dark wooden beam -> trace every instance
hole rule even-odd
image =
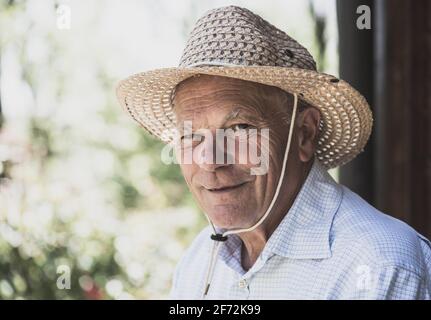
[[[346,1],[338,0],[337,4],[340,40],[340,76],[349,82],[365,96],[372,107],[375,121],[372,137],[364,153],[347,165],[340,169],[340,181],[352,189],[382,211],[407,222],[424,235],[431,238],[431,56],[431,2],[427,0],[412,0]],[[356,28],[356,8],[364,3],[372,8],[372,31],[368,32]]]
[[[379,209],[405,221],[427,236],[431,237],[431,104],[431,2],[426,0],[384,0],[376,2],[377,20],[375,43],[376,49],[376,87],[375,96],[376,118],[375,132],[376,138],[375,160],[376,204]]]
[[[374,79],[373,60],[373,1],[367,0],[351,0],[347,1],[343,0],[337,0],[337,10],[339,34],[339,67],[340,77],[348,82],[363,94],[371,106],[373,106],[373,83]],[[375,204],[374,192],[373,157],[373,134],[363,153],[349,163],[340,168],[340,182],[348,187],[357,193],[369,202]],[[365,29],[359,30],[356,23],[359,16],[356,9],[361,5],[367,5],[372,9],[371,13],[372,22],[370,30]]]

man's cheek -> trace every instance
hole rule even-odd
[[[269,158],[273,161],[281,161],[283,160],[286,144],[287,143],[277,135],[274,135],[270,137],[269,142],[269,149],[268,154],[269,152]]]
[[[248,146],[249,152],[248,151],[249,161],[250,166],[251,164],[250,174],[258,176],[260,175],[264,175],[268,172],[269,166],[270,149],[269,144],[270,144],[269,129],[261,129],[259,134],[254,134],[249,136]]]
[[[180,167],[182,174],[189,188],[192,188],[193,167],[193,165],[191,165],[181,164]]]
[[[193,148],[191,147],[192,146],[183,148],[177,146],[175,149],[175,155],[177,163],[184,165],[188,165],[193,164]]]

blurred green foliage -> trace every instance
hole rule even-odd
[[[116,81],[104,65],[99,63],[97,55],[91,57],[91,84],[78,83],[69,76],[82,66],[67,52],[69,44],[55,28],[42,28],[35,31],[29,7],[36,2],[0,1],[0,24],[9,28],[0,28],[0,64],[7,51],[13,53],[20,65],[20,83],[15,90],[19,96],[26,90],[31,93],[32,110],[18,117],[4,117],[0,131],[0,299],[118,299],[167,297],[174,267],[184,249],[204,223],[200,213],[194,205],[178,166],[161,164],[160,153],[163,145],[126,117],[113,96]],[[41,50],[50,53],[37,61],[30,53],[33,41],[40,41]],[[60,287],[57,281],[67,274],[61,270],[65,265],[70,271],[70,289]],[[55,13],[56,2],[49,1],[48,9]],[[1,103],[2,110],[12,106]],[[81,91],[91,88],[92,93],[88,94]],[[72,91],[80,87],[80,95]],[[45,108],[48,112],[37,113]]]

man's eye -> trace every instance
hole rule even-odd
[[[252,127],[248,124],[243,123],[241,124],[236,124],[231,127],[235,132],[242,130],[247,130],[251,128]]]
[[[204,137],[200,134],[192,133],[194,134],[191,134],[185,135],[181,137],[181,141],[200,142],[201,142],[202,138]]]
[[[186,140],[193,139],[193,135],[191,134],[187,135],[185,135],[181,137],[181,140]]]

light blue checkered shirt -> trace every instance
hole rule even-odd
[[[431,243],[408,225],[378,211],[349,189],[336,183],[316,160],[301,190],[289,211],[271,236],[253,267],[246,272],[241,265],[241,254],[242,242],[238,236],[230,235],[228,240],[222,245],[215,268],[213,280],[207,298],[212,299],[431,299]],[[171,299],[201,299],[206,271],[213,240],[210,239],[211,229],[207,226],[196,238],[186,252],[177,266],[170,295]]]

